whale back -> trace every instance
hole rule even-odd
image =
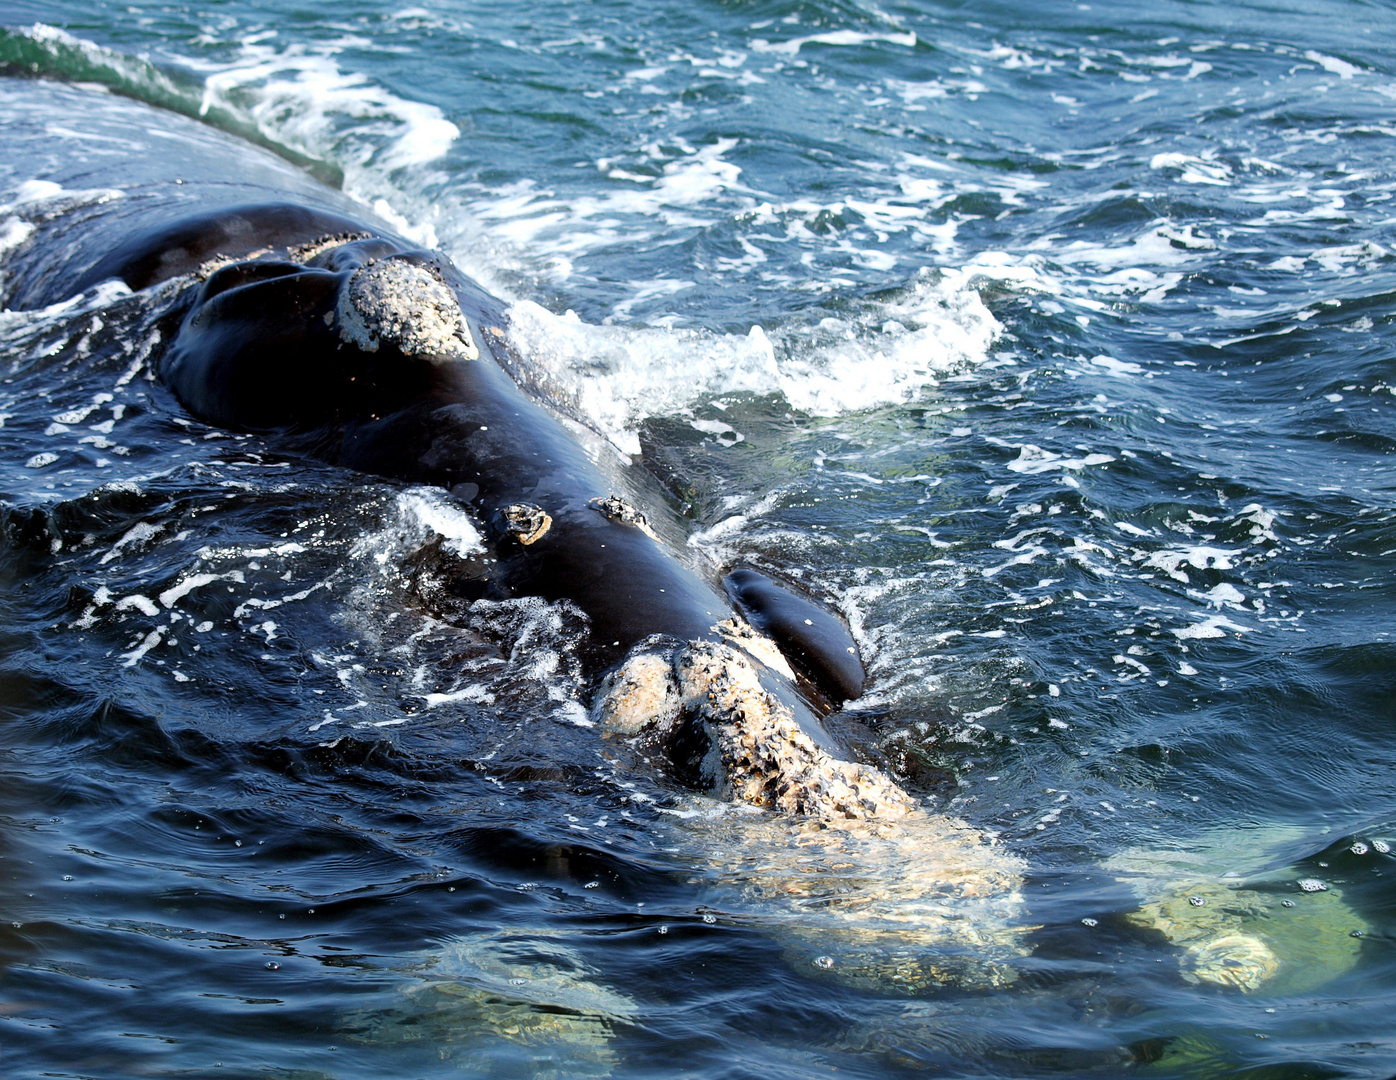
[[[133,290],[143,289],[182,274],[194,272],[215,256],[230,259],[246,258],[258,249],[306,244],[334,235],[362,235],[365,227],[337,213],[290,203],[241,205],[200,214],[150,229],[126,240],[75,280],[71,288],[75,294],[109,279],[120,279]]]

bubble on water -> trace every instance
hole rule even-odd
[[[1360,856],[1367,854],[1370,849],[1367,844],[1361,841],[1356,841],[1349,847],[1352,854]]]
[[[1381,840],[1373,840],[1372,845],[1373,849],[1379,853],[1386,854],[1390,853],[1391,849],[1389,844]]]
[[[234,843],[236,847],[241,847],[242,845],[242,841],[240,840],[234,840]]]
[[[813,964],[822,969],[830,969],[834,967],[835,962],[831,956],[823,955],[814,959]]]
[[[1311,878],[1299,880],[1298,885],[1301,890],[1308,893],[1324,891],[1327,891],[1328,886],[1320,880]]]
[[[1294,901],[1287,899],[1281,901],[1283,907],[1292,908],[1296,906]]]
[[[1363,936],[1363,932],[1360,930],[1354,930],[1350,932],[1350,936],[1354,938],[1359,938]]]
[[[705,924],[716,924],[716,916],[710,913],[706,913],[702,915],[702,919]]]
[[[521,977],[517,977],[509,979],[509,985],[521,986],[526,984],[527,980]]]
[[[1206,906],[1206,899],[1201,896],[1194,895],[1189,897],[1188,901],[1191,906],[1198,907]]]
[[[274,961],[269,961],[265,964],[265,968],[272,971],[279,970],[280,965]]]
[[[1088,927],[1094,927],[1098,925],[1098,920],[1089,917],[1081,919],[1082,924]]]
[[[591,881],[583,885],[584,889],[594,889],[599,887],[599,881]]]
[[[66,881],[70,881],[74,880],[73,875],[67,874],[62,876],[62,880]]]
[[[657,928],[657,932],[661,935],[667,935],[669,931],[668,926],[662,925]]]

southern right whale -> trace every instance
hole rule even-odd
[[[861,692],[863,674],[854,641],[836,615],[751,569],[737,569],[725,582],[730,596],[676,556],[660,531],[674,535],[676,523],[637,506],[626,471],[584,431],[523,391],[507,371],[503,306],[440,255],[417,248],[379,226],[311,206],[263,202],[146,223],[108,246],[76,239],[64,246],[61,273],[50,268],[25,300],[36,307],[115,279],[136,290],[170,285],[158,371],[182,407],[211,425],[263,434],[277,445],[362,472],[445,488],[473,511],[491,542],[490,568],[457,584],[471,598],[529,596],[572,601],[589,619],[590,637],[582,653],[594,678],[605,676],[597,696],[597,713],[609,730],[628,734],[650,728],[684,778],[758,804],[820,815],[858,817],[910,810],[915,802],[881,771],[854,761],[820,724],[819,714]],[[730,699],[715,715],[711,704],[725,694]],[[733,728],[733,709],[746,718]]]

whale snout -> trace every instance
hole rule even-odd
[[[297,430],[375,419],[422,398],[446,367],[477,360],[481,355],[461,303],[461,290],[429,254],[404,247],[386,238],[350,234],[330,237],[272,254],[258,252],[243,260],[208,265],[162,366],[163,376],[187,408],[205,420],[224,426],[255,430]]]

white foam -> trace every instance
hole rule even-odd
[[[1113,456],[1100,453],[1091,453],[1081,457],[1067,457],[1031,444],[1024,444],[1019,449],[1019,457],[1007,463],[1006,467],[1011,471],[1027,475],[1032,475],[1061,470],[1078,470],[1083,468],[1112,462],[1116,460]]]
[[[1327,270],[1333,273],[1349,276],[1372,267],[1389,256],[1390,252],[1381,245],[1370,241],[1356,244],[1336,246],[1319,249],[1311,253],[1309,258],[1317,262]]]
[[[924,281],[903,301],[886,304],[867,318],[871,325],[828,319],[813,327],[786,327],[773,340],[757,325],[743,336],[700,331],[589,325],[570,312],[558,317],[530,301],[511,308],[509,338],[516,351],[542,366],[567,397],[626,453],[639,453],[636,423],[647,415],[674,413],[706,397],[731,393],[782,394],[791,405],[812,415],[831,416],[910,400],[945,373],[984,362],[1000,327],[975,290],[964,286],[962,275],[948,275],[937,282]]]
[[[1233,568],[1235,558],[1241,553],[1237,550],[1217,548],[1201,545],[1195,547],[1179,549],[1166,549],[1152,554],[1145,560],[1144,565],[1161,570],[1176,580],[1186,582],[1190,579],[1183,567],[1188,566],[1198,569],[1228,570]]]
[[[483,552],[484,548],[480,534],[468,512],[448,495],[436,488],[418,487],[401,492],[398,496],[398,508],[405,526],[413,532],[428,531],[442,537],[444,549],[463,557]]]
[[[9,217],[0,222],[0,255],[16,248],[25,242],[34,231],[33,225],[16,217]]]
[[[546,369],[565,395],[627,454],[640,452],[634,424],[645,415],[674,412],[701,396],[742,391],[767,394],[780,385],[772,346],[758,326],[746,335],[720,335],[708,332],[592,325],[583,322],[572,312],[557,317],[538,305],[525,300],[510,311],[509,338],[515,349]]]
[[[249,39],[241,44],[241,54],[231,65],[189,64],[210,70],[205,83],[201,113],[219,105],[236,114],[249,114],[266,136],[281,141],[289,140],[300,149],[323,159],[361,167],[371,165],[388,170],[427,163],[442,157],[459,135],[459,129],[434,106],[399,98],[360,74],[343,72],[329,54],[338,46],[316,48],[299,42],[283,49]],[[342,121],[353,120],[353,143],[344,147]],[[241,103],[251,96],[254,102],[248,110]]]
[[[121,556],[125,549],[132,544],[143,545],[159,534],[160,528],[148,522],[139,522],[124,533],[116,542],[99,560],[99,565],[104,565]]]
[[[160,626],[148,632],[134,650],[120,655],[125,662],[124,667],[132,667],[136,664],[152,649],[160,642],[168,630],[169,626]]]
[[[1240,633],[1248,632],[1250,628],[1238,624],[1220,615],[1212,615],[1202,621],[1180,629],[1170,631],[1178,638],[1184,640],[1214,639],[1226,637],[1228,630]]]
[[[1164,152],[1155,155],[1151,160],[1150,167],[1156,170],[1178,170],[1178,179],[1185,183],[1224,186],[1230,186],[1232,179],[1231,169],[1224,163],[1204,157],[1199,157],[1178,152]]]
[[[232,571],[224,574],[204,573],[190,575],[159,595],[160,602],[167,608],[172,608],[178,601],[191,592],[215,581],[230,580],[241,583],[245,580],[242,571]]]
[[[1141,365],[1131,362],[1120,361],[1107,355],[1098,355],[1091,358],[1090,363],[1095,366],[1104,369],[1111,374],[1120,377],[1133,374],[1138,374],[1144,371]]]
[[[745,437],[729,425],[719,420],[689,420],[690,426],[697,430],[713,435],[720,444],[730,446],[743,441]]]
[[[307,588],[277,599],[250,598],[238,606],[233,613],[234,618],[241,619],[252,610],[261,610],[274,609],[287,604],[301,601],[318,591],[328,588],[328,582],[321,582]],[[235,571],[222,576],[226,579],[240,582],[244,580],[241,572]]]
[[[1226,583],[1220,583],[1205,594],[1208,602],[1219,608],[1226,606],[1238,607],[1244,604],[1246,597],[1236,587]]]
[[[1250,535],[1258,541],[1262,540],[1278,544],[1279,538],[1274,531],[1276,516],[1257,503],[1250,503],[1237,516],[1237,520],[1246,522],[1250,524]]]
[[[496,696],[482,685],[472,684],[461,689],[444,693],[434,692],[420,695],[426,709],[433,709],[441,706],[461,703],[484,704],[493,704]]]
[[[612,158],[596,162],[601,174],[620,182],[616,187],[584,195],[570,193],[564,198],[530,180],[506,190],[495,190],[470,205],[471,212],[489,226],[491,232],[521,247],[546,248],[551,256],[575,257],[600,245],[611,244],[622,235],[634,242],[651,236],[660,227],[689,227],[709,224],[710,213],[694,213],[728,192],[750,194],[740,181],[741,169],[723,156],[738,145],[737,140],[728,138],[695,148],[678,138],[646,149],[644,165],[658,168],[658,175],[645,175],[632,168],[620,168]],[[448,245],[453,256],[458,254],[457,245]]]
[[[1310,50],[1304,53],[1305,58],[1317,64],[1326,71],[1338,75],[1343,79],[1349,79],[1356,75],[1361,73],[1362,69],[1350,63],[1328,55],[1320,53],[1315,50]]]
[[[846,46],[855,46],[873,43],[888,43],[914,48],[918,40],[915,32],[895,33],[874,33],[849,30],[839,30],[796,38],[774,43],[761,38],[753,39],[750,44],[753,51],[761,53],[773,53],[795,56],[807,45]]]
[[[201,115],[221,111],[258,130],[269,141],[343,168],[345,192],[371,206],[380,205],[396,226],[417,243],[434,247],[437,239],[429,221],[417,221],[414,228],[403,215],[405,190],[392,182],[402,170],[417,170],[443,156],[459,136],[459,130],[436,106],[400,98],[366,76],[340,69],[333,56],[352,41],[278,44],[272,34],[245,37],[229,61],[185,54],[177,57],[181,65],[204,76],[204,86],[198,106]],[[94,65],[111,68],[137,84],[151,84],[156,97],[178,100],[188,95],[153,67],[51,27],[37,25],[27,32],[37,40],[49,40],[84,53]]]
[[[32,179],[18,185],[11,203],[2,209],[8,210],[25,203],[50,200],[65,193],[61,185],[52,181]]]
[[[117,612],[132,610],[136,610],[149,617],[156,617],[159,613],[159,608],[148,597],[138,594],[134,594],[121,599],[114,607]]]
[[[829,345],[818,341],[818,335],[795,327],[780,332],[776,339],[784,354],[779,361],[779,388],[793,406],[811,414],[829,416],[912,400],[924,388],[936,385],[940,376],[984,362],[1002,329],[963,274],[945,274],[938,282],[922,281],[907,299],[887,304],[876,316],[882,321],[876,330],[855,325],[831,328],[846,332]],[[828,320],[820,326],[829,330]]]

